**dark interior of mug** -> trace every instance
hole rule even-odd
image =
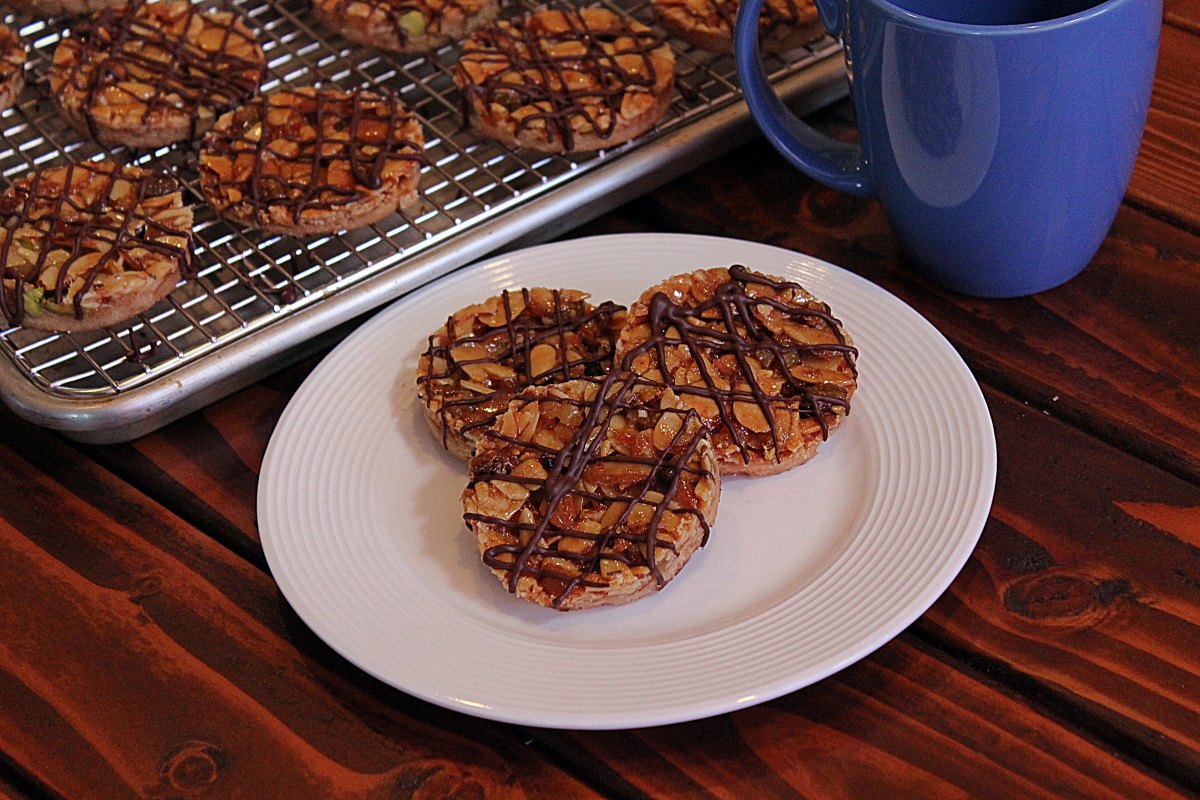
[[[1105,0],[888,0],[895,6],[921,16],[949,22],[980,25],[1007,25],[1026,24],[1050,20],[1071,15],[1100,4]]]

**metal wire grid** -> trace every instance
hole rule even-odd
[[[459,51],[456,45],[417,57],[390,54],[353,44],[321,27],[308,17],[308,0],[230,0],[258,33],[269,63],[264,93],[280,86],[378,87],[394,93],[418,114],[424,124],[428,165],[423,168],[419,210],[409,215],[394,214],[379,223],[337,235],[303,239],[259,233],[221,220],[202,202],[197,183],[197,151],[194,145],[177,145],[152,151],[107,150],[116,160],[170,170],[180,179],[195,209],[197,278],[178,286],[166,300],[123,325],[83,334],[48,334],[16,327],[0,331],[0,349],[38,389],[58,397],[99,397],[131,392],[185,363],[210,356],[224,346],[272,325],[285,325],[300,310],[323,301],[384,270],[401,267],[404,258],[467,233],[582,174],[620,159],[622,154],[740,99],[731,57],[711,55],[673,41],[677,59],[677,90],[670,110],[655,131],[632,143],[599,153],[565,157],[510,150],[465,131],[451,69]],[[0,171],[6,183],[35,167],[105,155],[106,149],[78,133],[60,118],[49,97],[47,74],[52,54],[69,21],[35,21],[9,16],[5,20],[30,46],[25,89],[18,103],[0,117]],[[801,71],[837,45],[826,39],[806,51],[766,65],[774,80]],[[653,14],[646,0],[605,0],[601,3],[653,26]],[[529,0],[514,0],[501,15],[510,17],[538,7]]]

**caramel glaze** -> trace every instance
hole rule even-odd
[[[254,153],[254,166],[247,182],[236,179],[221,181],[221,189],[235,187],[255,219],[266,219],[270,208],[288,208],[294,223],[299,225],[304,211],[324,212],[356,203],[365,197],[364,189],[375,191],[383,187],[384,168],[391,162],[403,160],[425,163],[423,144],[405,139],[400,133],[412,115],[399,101],[372,93],[319,90],[310,95],[299,117],[282,126],[269,123],[272,95],[262,96],[234,111],[233,125],[226,131],[220,124],[207,134],[202,145],[206,153],[234,158],[239,154]],[[356,186],[343,186],[319,179],[332,161],[346,161]],[[301,123],[313,129],[315,138],[305,140],[292,156],[271,146],[277,141],[297,142]],[[276,170],[264,174],[264,154],[269,153],[274,164],[298,166],[299,179],[287,179]],[[327,119],[342,119],[338,126],[348,134],[344,140],[327,137]]]
[[[439,345],[431,335],[426,353],[429,365],[427,372],[417,380],[424,383],[451,378],[463,365],[452,356],[451,348],[470,343],[486,346],[492,342],[503,342],[489,360],[511,366],[517,372],[515,377],[492,392],[445,400],[438,412],[444,447],[448,428],[448,416],[452,410],[473,418],[462,427],[463,433],[490,427],[506,408],[510,399],[525,386],[543,385],[585,377],[598,377],[608,372],[613,364],[612,348],[598,347],[571,360],[561,359],[554,370],[540,375],[533,375],[530,362],[530,351],[539,343],[554,344],[560,354],[566,352],[565,335],[569,330],[578,333],[585,342],[594,338],[598,344],[611,329],[613,316],[626,310],[621,306],[606,300],[589,313],[579,314],[566,307],[558,290],[553,291],[554,314],[552,318],[539,317],[529,313],[520,313],[513,319],[510,291],[505,290],[501,296],[507,322],[503,327],[488,328],[481,332],[457,330],[452,316],[446,321],[446,342]],[[530,313],[532,308],[528,289],[522,289],[523,308]],[[434,371],[433,365],[435,358],[444,359],[447,365],[446,370]]]
[[[796,0],[785,0],[786,11],[779,9],[768,3],[764,2],[760,21],[760,30],[770,30],[776,28],[796,25],[802,19],[800,5]],[[735,28],[739,5],[738,0],[712,0],[712,6],[716,15],[721,21],[723,26],[730,31]],[[698,20],[704,21],[704,16],[696,12],[685,3],[682,8]]]
[[[488,26],[476,32],[463,48],[459,61],[472,60],[484,65],[504,64],[508,67],[486,77],[482,83],[466,82],[463,88],[464,120],[467,116],[468,96],[475,96],[485,110],[495,103],[511,110],[538,102],[548,109],[530,114],[516,121],[517,135],[539,121],[546,126],[547,139],[552,142],[556,133],[568,153],[574,148],[573,117],[582,117],[599,138],[606,139],[612,136],[627,86],[644,86],[652,91],[657,83],[657,74],[651,54],[666,43],[664,37],[653,30],[593,30],[578,11],[563,11],[569,29],[552,33],[531,30],[524,19]],[[584,54],[553,55],[550,51],[556,44],[576,41],[584,45]],[[619,36],[633,39],[634,46],[609,54],[601,44],[614,42]],[[622,67],[617,58],[628,55],[638,56],[641,66],[636,72]],[[584,89],[571,88],[576,82],[567,73],[579,73],[593,78]],[[587,107],[588,102],[608,108],[607,120],[602,122]]]
[[[11,325],[20,325],[24,317],[24,294],[27,283],[36,279],[46,267],[45,260],[50,251],[65,250],[70,254],[67,264],[90,252],[95,252],[99,243],[111,243],[98,262],[86,271],[84,284],[72,299],[76,319],[84,318],[82,300],[105,269],[110,259],[123,251],[136,247],[176,261],[185,277],[193,277],[192,249],[154,240],[159,236],[183,236],[190,241],[192,234],[162,225],[139,210],[144,199],[165,195],[180,190],[176,180],[166,173],[147,171],[138,178],[117,167],[104,169],[93,162],[68,164],[63,188],[42,186],[40,172],[14,182],[0,199],[0,216],[9,233],[0,244],[0,258],[5,283],[13,281],[0,295],[0,310]],[[38,248],[35,262],[20,269],[8,266],[14,239],[12,232],[23,227],[38,230],[45,237]],[[92,203],[81,203],[70,188],[76,179],[76,171],[86,171],[102,177],[105,182]],[[132,202],[116,203],[108,197],[116,179],[128,180],[136,187]],[[58,273],[53,300],[62,304],[68,287],[68,269],[64,266]]]
[[[148,4],[135,2],[128,5],[106,8],[73,26],[71,35],[80,51],[70,73],[63,76],[64,84],[85,86],[86,100],[79,110],[93,138],[100,139],[93,110],[108,89],[120,90],[120,83],[130,79],[130,66],[139,67],[153,75],[153,91],[147,96],[128,94],[132,105],[141,104],[141,124],[152,124],[152,117],[159,112],[186,112],[192,121],[189,139],[196,139],[201,107],[208,107],[216,115],[255,95],[266,72],[266,62],[239,57],[227,52],[231,40],[249,38],[231,24],[224,27],[220,44],[213,53],[182,37],[175,37],[138,13]],[[198,5],[187,10],[187,18],[203,13]],[[166,54],[166,59],[152,57],[150,53]]]
[[[464,18],[469,17],[471,13],[465,6],[454,0],[445,0],[436,12],[428,4],[409,0],[339,0],[330,6],[329,13],[342,17],[348,17],[351,6],[362,4],[369,6],[372,12],[379,11],[385,15],[388,25],[398,41],[404,43],[413,38],[413,34],[402,24],[401,19],[404,15],[415,12],[420,14],[427,21],[428,31],[439,32],[441,19],[448,9],[453,8],[459,10]]]
[[[681,477],[688,473],[698,480],[710,473],[688,464],[707,434],[703,425],[687,424],[698,417],[695,411],[642,405],[630,394],[635,386],[652,385],[630,372],[614,370],[604,377],[592,402],[570,401],[588,413],[571,441],[558,452],[536,443],[502,435],[495,428],[484,434],[520,448],[539,452],[548,475],[544,482],[508,474],[513,465],[480,456],[472,462],[470,485],[497,478],[527,486],[540,518],[531,525],[514,520],[469,513],[464,518],[508,529],[519,541],[524,531],[531,531],[527,544],[491,546],[482,557],[487,567],[508,572],[508,590],[515,593],[520,577],[531,576],[555,595],[554,607],[560,607],[576,587],[603,587],[608,584],[587,577],[600,574],[602,558],[650,568],[660,589],[666,582],[653,555],[659,547],[675,552],[674,543],[659,538],[658,532],[663,515],[680,496]],[[640,410],[652,415],[677,414],[684,420],[670,446],[655,458],[637,457],[614,452],[603,456],[598,453],[615,415]],[[573,494],[588,502],[627,504],[624,512],[610,528],[592,534],[557,525],[553,521],[561,501]],[[601,463],[649,466],[649,477],[618,497],[577,489],[588,467]],[[529,565],[534,555],[569,559],[580,565],[578,576]],[[563,536],[581,539],[594,546],[579,554],[546,547],[546,538]],[[625,526],[636,502],[655,508],[644,532],[638,533]],[[707,543],[710,525],[693,503],[677,503],[673,511],[694,516],[703,527],[703,544]],[[645,495],[653,490],[664,496],[657,504],[648,502]]]
[[[743,427],[732,418],[731,409],[735,401],[756,403],[768,423],[777,461],[780,457],[779,436],[772,408],[786,406],[818,421],[824,438],[828,437],[829,423],[826,417],[835,407],[850,411],[849,399],[841,395],[824,393],[812,384],[794,376],[785,368],[776,370],[786,383],[778,395],[763,390],[746,358],[751,353],[761,362],[784,365],[806,355],[841,354],[855,378],[857,349],[848,344],[840,323],[823,303],[813,301],[799,307],[770,297],[751,297],[746,288],[756,283],[779,291],[789,289],[803,291],[798,284],[775,280],[738,265],[729,267],[730,280],[719,286],[710,300],[692,307],[678,305],[662,292],[655,293],[649,305],[648,324],[651,332],[646,341],[625,353],[621,366],[625,370],[643,353],[654,352],[659,372],[669,377],[665,348],[683,346],[697,363],[704,386],[671,385],[675,393],[698,395],[713,400],[719,412],[719,424],[728,432],[746,463],[751,459]],[[836,335],[838,343],[810,345],[781,341],[761,323],[751,308],[765,304],[797,323],[816,322]],[[733,354],[750,391],[718,388],[700,353],[712,360]],[[666,334],[674,327],[680,338]],[[712,325],[719,318],[721,326]]]

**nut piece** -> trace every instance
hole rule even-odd
[[[15,180],[0,197],[0,266],[3,278],[0,309],[9,324],[54,331],[84,331],[112,325],[144,311],[172,291],[182,274],[191,274],[192,211],[184,206],[177,182],[167,174],[100,161],[47,168]]]
[[[381,49],[414,54],[426,52],[462,39],[496,17],[499,9],[499,0],[314,0],[313,11],[323,24],[357,42]]]
[[[848,412],[857,383],[856,352],[840,322],[830,314],[829,308],[797,284],[734,266],[675,276],[647,290],[633,306],[618,343],[617,362],[621,367],[671,387],[686,406],[698,412],[712,431],[714,445],[724,474],[772,474],[808,461]]]
[[[403,207],[415,204],[424,144],[420,123],[398,100],[366,91],[300,89],[275,91],[222,116],[204,139],[199,159],[201,189],[207,201],[223,216],[265,231],[298,235],[329,233],[360,227],[377,221]]]
[[[705,542],[717,511],[721,483],[708,434],[698,415],[686,409],[669,389],[647,383],[630,373],[614,371],[602,382],[578,380],[524,390],[480,441],[471,464],[471,482],[462,495],[465,521],[475,537],[483,561],[512,593],[532,602],[560,610],[627,603],[661,589]]]
[[[186,0],[168,0],[149,4],[139,1],[105,10],[73,27],[56,49],[49,73],[52,93],[67,120],[103,144],[137,147],[155,147],[195,138],[211,127],[219,114],[255,95],[266,71],[265,55],[253,34],[233,11],[206,11]]]
[[[26,57],[26,47],[18,35],[6,25],[0,24],[0,111],[9,108],[14,104],[24,85],[23,75]]]
[[[576,10],[543,10],[515,20],[497,22],[476,32],[466,42],[454,72],[472,128],[506,145],[554,153],[592,150],[618,145],[650,130],[669,106],[674,82],[674,56],[661,35],[635,21],[625,19],[604,8],[590,7]]]
[[[471,458],[479,437],[507,407],[511,398],[526,387],[588,377],[596,380],[612,368],[616,338],[625,319],[625,308],[607,301],[595,307],[587,302],[588,294],[577,290],[536,288],[507,291],[454,313],[443,327],[429,337],[427,350],[421,355],[416,374],[418,396],[425,406],[427,419],[448,449],[464,458]],[[568,414],[570,425],[579,422]]]

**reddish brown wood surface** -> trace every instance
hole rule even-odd
[[[590,796],[591,790],[534,754],[512,732],[429,707],[349,670],[294,619],[268,576],[80,456],[51,434],[16,423],[5,411],[0,431],[0,486],[21,488],[0,494],[0,697],[0,751],[36,782],[67,798],[175,797],[200,793],[227,798],[326,798]]]
[[[1163,27],[1161,49],[1165,56],[1160,57],[1151,107],[1138,161],[1128,192],[1128,200],[1164,215],[1196,232],[1200,230],[1200,120],[1196,113],[1200,100],[1200,4],[1193,2],[1175,2],[1168,4],[1166,11],[1167,24]]]
[[[1195,643],[1200,642],[1200,488],[1154,469],[1109,446],[1058,423],[1048,415],[1007,400],[992,402],[1001,468],[990,522],[973,556],[948,593],[915,626],[942,645],[1000,673],[1010,685],[1036,686],[1039,700],[1102,735],[1112,746],[1152,756],[1157,768],[1194,787],[1200,786],[1200,664]]]
[[[875,281],[918,309],[946,334],[984,385],[996,428],[1000,465],[995,504],[977,550],[945,596],[896,641],[828,680],[752,709],[698,722],[637,731],[566,733],[492,724],[429,706],[379,684],[335,656],[293,616],[265,571],[255,523],[255,480],[278,415],[315,361],[291,368],[154,434],[120,447],[81,447],[0,414],[0,791],[18,797],[638,797],[1014,797],[1146,798],[1196,796],[1200,772],[1200,258],[1200,3],[1168,0],[1160,66],[1149,123],[1127,202],[1093,265],[1068,285],[1033,298],[993,302],[950,295],[917,276],[899,250],[876,203],[842,196],[797,176],[761,141],[700,169],[578,231],[665,230],[752,238],[825,258]],[[828,130],[848,136],[853,121],[844,103],[819,118]]]

